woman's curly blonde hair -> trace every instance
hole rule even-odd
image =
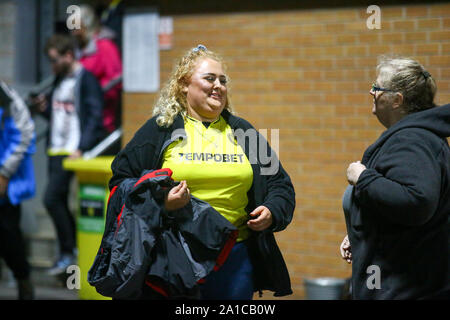
[[[182,90],[185,85],[187,85],[190,78],[199,59],[209,58],[222,64],[222,66],[225,70],[226,67],[221,56],[207,49],[202,45],[198,45],[198,46],[188,51],[176,64],[173,72],[161,90],[153,110],[153,116],[157,116],[156,123],[162,127],[169,127],[173,122],[176,116],[181,113],[184,117],[187,112],[187,104],[186,95]],[[224,108],[231,112],[232,110],[229,96],[227,96],[227,101]],[[227,86],[229,86],[229,79],[227,79]]]

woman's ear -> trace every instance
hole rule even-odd
[[[188,90],[188,84],[185,78],[183,79],[182,79],[180,83],[181,85],[181,91],[185,94],[187,94]]]
[[[395,109],[403,105],[403,97],[402,93],[398,92],[396,92],[394,98],[393,97],[393,102],[392,107]]]

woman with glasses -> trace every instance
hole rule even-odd
[[[450,105],[436,106],[434,100],[437,88],[434,79],[422,65],[412,59],[397,57],[393,58],[381,57],[377,67],[377,78],[370,91],[373,98],[372,112],[387,130],[365,151],[361,161],[351,163],[347,170],[347,179],[350,185],[344,194],[343,205],[348,233],[340,247],[342,258],[352,265],[352,294],[354,299],[421,299],[448,298],[450,293],[449,219],[450,211],[450,150],[447,139],[450,135]]]
[[[190,50],[180,59],[162,91],[153,111],[154,116],[143,125],[128,144],[117,156],[112,164],[113,177],[110,181],[111,190],[127,178],[137,178],[144,169],[170,168],[173,172],[172,178],[181,183],[169,191],[163,204],[166,210],[175,212],[189,204],[191,195],[208,203],[239,230],[237,241],[227,259],[217,272],[211,272],[200,286],[201,299],[252,299],[254,291],[271,290],[278,296],[292,294],[288,271],[272,232],[284,230],[291,221],[295,205],[295,193],[290,178],[278,161],[276,169],[268,171],[267,163],[263,165],[260,157],[262,148],[267,152],[270,148],[267,143],[247,121],[233,114],[229,97],[229,80],[222,58],[202,45]],[[152,294],[147,287],[142,298],[157,298],[157,293]],[[236,138],[237,132],[245,133],[250,140]]]

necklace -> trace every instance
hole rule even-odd
[[[200,122],[198,122],[192,119],[190,120],[193,122],[192,125],[195,131],[204,139],[208,141],[214,145],[215,149],[219,149],[219,146],[215,141],[204,135],[204,133],[197,128],[197,124],[201,123],[202,126],[205,126]],[[220,131],[214,128],[213,128],[211,129],[215,131],[213,132],[217,132]],[[210,128],[206,128],[207,131]],[[214,123],[213,121],[211,124]]]

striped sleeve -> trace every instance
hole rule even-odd
[[[21,162],[32,143],[34,136],[34,124],[27,106],[17,93],[12,88],[7,88],[12,100],[9,107],[9,113],[12,121],[11,126],[7,129],[12,131],[10,136],[7,138],[10,138],[9,150],[5,150],[8,153],[6,159],[4,160],[0,169],[0,174],[9,179],[17,170]]]

